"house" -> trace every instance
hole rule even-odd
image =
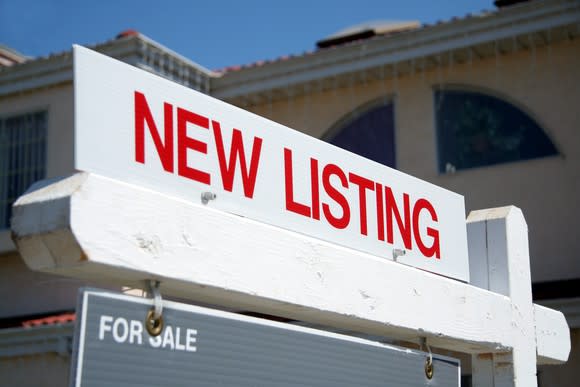
[[[111,41],[95,46],[96,50],[334,144],[465,196],[467,211],[513,204],[522,209],[528,223],[534,299],[538,302],[565,313],[572,333],[572,352],[567,365],[543,367],[539,370],[540,385],[575,386],[574,368],[580,364],[580,265],[575,258],[580,246],[580,213],[574,204],[580,195],[580,137],[578,133],[580,90],[580,5],[575,0],[536,0],[429,25],[412,22],[362,24],[321,39],[313,52],[214,71],[208,70],[135,31],[127,31]],[[70,51],[43,58],[30,59],[7,54],[9,65],[0,69],[0,268],[1,283],[0,326],[0,369],[3,375],[38,386],[37,375],[52,373],[51,380],[66,380],[72,323],[79,281],[29,271],[14,249],[9,236],[10,203],[34,181],[73,173],[72,61]],[[32,363],[40,371],[31,372]]]

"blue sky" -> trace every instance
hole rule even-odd
[[[316,41],[348,26],[371,20],[417,20],[423,23],[431,23],[485,10],[494,10],[493,0],[372,0],[330,1],[324,0],[262,1],[255,0],[237,1],[133,0],[34,0],[0,0],[0,42],[30,56],[41,56],[70,49],[73,43],[88,45],[112,39],[120,32],[127,29],[135,29],[169,48],[210,69],[217,69],[231,65],[244,64],[289,54],[297,54],[314,49]]]

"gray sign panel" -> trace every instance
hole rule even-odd
[[[430,381],[426,376],[424,367],[427,354],[343,335],[177,303],[164,301],[163,306],[164,329],[158,337],[151,337],[144,326],[145,317],[152,306],[151,300],[94,290],[86,290],[80,295],[71,382],[71,386],[239,386],[244,387],[321,386],[458,386],[460,375],[459,360],[434,355],[434,376]]]

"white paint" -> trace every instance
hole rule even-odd
[[[134,320],[130,320],[130,335],[129,339],[130,343],[136,343],[140,345],[142,344],[143,326],[141,322],[139,321]]]
[[[425,335],[431,346],[476,354],[508,352],[519,345],[530,344],[519,337],[521,332],[542,344],[537,347],[537,361],[566,362],[570,348],[568,328],[561,313],[542,308],[530,316],[531,300],[514,299],[473,286],[275,227],[93,174],[80,173],[51,185],[32,190],[17,201],[14,212],[13,230],[19,250],[29,266],[34,269],[68,276],[109,281],[131,286],[139,286],[152,277],[161,280],[161,294],[230,307],[289,317],[308,322],[359,332],[413,341]],[[522,224],[510,221],[510,233],[523,233]],[[521,242],[510,236],[514,249],[521,247]],[[525,253],[517,262],[527,266]],[[171,223],[159,221],[171,216]],[[524,317],[518,316],[520,306]]]
[[[77,358],[77,363],[78,371],[77,375],[78,377],[75,383],[75,387],[80,387],[80,383],[82,374],[83,366],[83,360],[82,356],[84,349],[84,339],[79,344],[78,352],[81,356]],[[86,319],[81,319],[80,328],[75,326],[75,333],[79,330],[80,337],[84,337],[86,329]],[[82,295],[83,299],[81,315],[85,316],[87,312],[87,299],[89,292],[86,292]]]
[[[559,364],[559,361],[554,361],[558,356],[557,354],[561,352],[570,352],[570,348],[571,344],[568,331],[562,332],[558,328],[565,324],[570,325],[562,313],[557,314],[553,313],[553,310],[540,305],[534,305],[534,313],[536,344],[539,364]],[[563,333],[566,340],[560,340]]]
[[[159,336],[148,336],[149,345],[154,348],[159,348],[167,350],[171,350],[191,352],[196,352],[197,348],[195,344],[197,339],[197,330],[189,328],[174,327],[170,325],[167,325]]]
[[[185,348],[186,348],[184,344],[180,343],[181,336],[180,331],[181,333],[181,328],[179,327],[174,328],[176,329],[175,338],[176,338],[175,345],[176,350],[185,350]]]
[[[565,317],[567,322],[571,329],[580,328],[580,297],[575,297],[571,298],[548,299],[540,301],[541,305],[550,309],[556,309],[562,312]]]
[[[91,172],[165,193],[193,203],[201,203],[201,196],[207,191],[218,196],[207,203],[209,207],[256,220],[392,260],[394,249],[405,249],[407,253],[396,261],[464,281],[469,279],[463,197],[451,192],[366,159],[210,97],[76,45],[74,49],[75,115],[75,167],[79,170]],[[375,201],[375,188],[367,190],[360,200],[358,185],[351,181],[342,184],[335,173],[327,180],[348,202],[351,216],[346,228],[335,228],[326,220],[323,202],[327,203],[329,212],[335,217],[341,217],[345,211],[325,188],[322,177],[318,176],[320,195],[320,221],[287,209],[286,193],[292,192],[295,201],[308,206],[312,203],[310,165],[311,157],[319,161],[319,176],[326,165],[335,164],[348,176],[352,173],[392,188],[394,198],[402,214],[404,194],[409,194],[412,214],[417,209],[418,228],[410,220],[406,226],[414,230],[411,245],[405,246],[395,220],[392,244],[381,240],[377,215],[379,205]],[[228,164],[234,128],[241,131],[247,163],[250,170],[251,151],[260,138],[262,142],[253,195],[245,194],[239,160],[231,193],[225,186],[219,160],[217,126],[213,121],[219,122]],[[136,123],[136,92],[144,95],[161,139],[165,136],[164,128],[165,102],[172,105],[173,160],[162,165],[150,129],[152,124],[146,124],[144,131],[144,163],[137,162]],[[179,107],[209,119],[208,125],[184,123],[187,139],[179,139],[177,133],[181,115],[177,113]],[[211,183],[206,184],[179,173],[179,150],[181,145],[187,166],[210,175]],[[418,246],[419,241],[430,247],[436,239],[428,228],[436,229],[439,234],[440,259],[431,256]],[[289,175],[285,162],[285,148],[292,151],[292,190],[286,185],[285,176]],[[368,235],[363,235],[361,209],[362,201],[366,201]],[[435,216],[415,204],[425,198],[434,208]],[[207,153],[184,145],[189,142],[207,148]],[[150,249],[160,248],[154,240],[142,241]],[[164,223],[173,221],[173,217],[165,218]]]
[[[113,317],[111,316],[103,315],[100,317],[99,324],[99,340],[104,340],[105,334],[107,332],[111,332],[112,328]]]
[[[149,339],[149,343],[151,347],[155,348],[159,348],[162,344],[163,340],[162,336],[150,336]]]
[[[473,376],[474,387],[495,386],[537,386],[536,369],[537,361],[550,362],[549,358],[555,353],[551,350],[561,353],[570,353],[570,338],[568,329],[551,330],[551,326],[566,325],[563,315],[532,304],[531,280],[529,258],[527,225],[520,210],[514,207],[504,207],[495,209],[472,212],[468,219],[468,234],[470,250],[470,263],[472,268],[477,268],[478,272],[471,271],[471,278],[475,285],[509,297],[511,305],[510,315],[513,346],[511,352],[473,356],[474,369]],[[564,337],[555,338],[559,335]]]
[[[172,351],[174,348],[174,337],[172,328],[169,326],[164,329],[163,335],[162,348],[170,348]]]
[[[103,315],[99,320],[99,340],[106,340],[106,332],[110,332],[110,335],[116,343],[121,344],[128,342],[131,344],[137,344],[141,345],[143,342],[143,324],[141,321],[133,320],[127,320],[126,318]]]
[[[188,328],[186,331],[186,346],[185,350],[189,352],[196,352],[197,348],[195,344],[197,341],[197,337],[196,339],[197,334],[197,330]]]
[[[126,319],[119,317],[121,318],[116,318],[113,324],[112,331],[112,335],[114,340],[118,343],[124,343],[127,339],[129,335],[129,325]]]
[[[102,315],[99,319],[99,332],[98,337],[100,341],[113,339],[117,344],[131,344],[142,345],[144,332],[143,322],[136,320],[129,320],[123,317],[117,317],[106,315]],[[195,344],[197,340],[197,329],[177,327],[166,325],[161,334],[155,337],[147,335],[150,347],[179,351],[196,352],[197,348]]]

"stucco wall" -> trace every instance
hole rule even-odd
[[[46,110],[48,114],[47,163],[46,168],[47,178],[66,175],[72,173],[74,164],[73,101],[73,92],[72,83],[59,86],[20,94],[0,97],[0,116],[4,117]],[[8,230],[0,230],[0,254],[9,252],[15,249],[10,239]],[[2,257],[0,255],[0,264]]]
[[[9,237],[10,230],[0,230],[0,298],[5,302],[0,302],[0,318],[18,316],[22,316],[74,309],[76,305],[78,287],[84,285],[82,281],[31,271],[26,266],[20,256],[14,251],[14,247]],[[59,86],[28,93],[0,98],[0,116],[8,116],[43,110],[48,111],[47,178],[66,175],[74,171],[73,94],[72,83]]]
[[[0,319],[8,317],[33,315],[45,313],[74,310],[77,303],[78,288],[83,285],[83,281],[43,273],[30,270],[19,255],[15,252],[10,254],[0,256],[0,300]]]
[[[580,251],[580,239],[576,236],[580,225],[580,214],[574,205],[580,194],[580,135],[578,131],[580,91],[580,40],[567,40],[547,47],[524,50],[487,59],[474,59],[470,62],[440,68],[427,72],[417,70],[412,74],[381,82],[375,81],[323,92],[312,86],[308,95],[246,108],[291,127],[319,137],[344,116],[358,107],[377,98],[393,99],[395,103],[396,147],[397,169],[464,195],[467,211],[513,204],[522,209],[529,225],[533,282],[580,278],[580,266],[576,259],[576,251]],[[504,99],[526,112],[542,126],[560,151],[560,156],[472,169],[449,174],[439,174],[437,167],[437,146],[435,128],[433,90],[437,87],[459,87],[485,92]]]
[[[73,89],[71,83],[19,95],[12,95],[5,97],[0,97],[0,116],[15,115],[44,110],[48,111],[48,132],[47,167],[47,177],[59,176],[73,172],[74,154],[73,149],[74,138],[73,127]]]

